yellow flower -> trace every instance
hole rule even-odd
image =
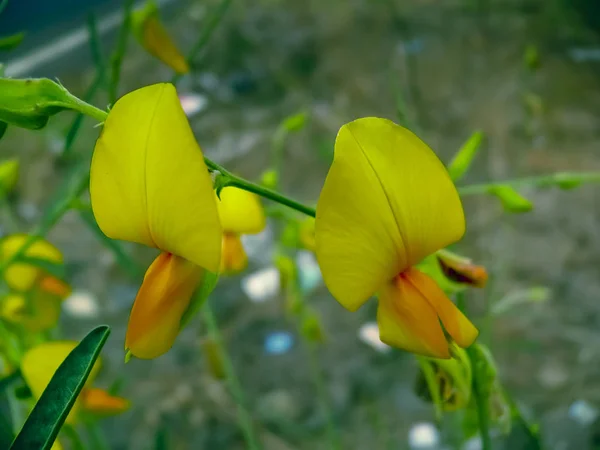
[[[22,292],[29,291],[35,284],[39,282],[40,277],[47,276],[40,267],[24,262],[17,262],[12,264],[4,271],[4,278],[8,286],[13,290]],[[24,257],[36,258],[45,260],[51,263],[62,264],[63,260],[61,252],[54,246],[48,242],[42,239],[37,239],[24,253]],[[0,261],[11,258],[23,245],[30,237],[25,234],[16,234],[5,237],[0,242]],[[57,284],[62,282],[55,279]]]
[[[148,1],[144,7],[134,12],[132,16],[132,22],[134,34],[141,45],[151,54],[180,74],[184,74],[189,72],[189,66],[185,58],[178,49],[160,20],[158,8],[154,1]]]
[[[241,272],[247,267],[248,259],[240,238],[240,234],[253,234],[260,233],[266,227],[266,220],[261,202],[255,194],[233,187],[224,187],[220,193],[220,197],[217,201],[219,215],[224,233],[222,243],[221,273],[230,274]]]
[[[21,364],[21,372],[35,400],[39,399],[56,371],[72,350],[79,344],[73,341],[55,341],[41,344],[28,350],[23,357]],[[118,414],[129,408],[128,400],[111,395],[107,392],[91,386],[101,367],[101,362],[99,358],[94,365],[83,389],[67,418],[66,423],[73,424],[77,422],[77,417],[80,411],[105,414]]]
[[[465,219],[458,193],[443,165],[429,147],[408,130],[382,118],[363,118],[344,125],[336,138],[334,159],[318,202],[315,226],[316,253],[326,285],[332,294],[343,306],[352,311],[356,310],[375,293],[379,295],[378,318],[381,340],[389,345],[427,356],[442,358],[450,358],[448,335],[461,347],[468,347],[475,339],[478,332],[433,280],[413,266],[428,255],[460,239],[465,232]]]
[[[182,316],[190,304],[192,294],[203,278],[206,270],[217,273],[220,265],[222,233],[211,179],[200,148],[196,142],[173,85],[164,83],[145,87],[130,93],[118,100],[110,112],[95,147],[91,168],[90,194],[93,212],[100,228],[110,238],[135,242],[162,250],[148,269],[131,311],[125,346],[135,357],[149,359],[159,356],[170,349],[179,331]]]
[[[39,289],[35,289],[27,295],[18,293],[10,293],[3,298],[0,311],[0,315],[6,320],[10,322],[21,326],[31,332],[39,332],[47,330],[55,326],[59,320],[61,309],[61,303],[62,299]]]

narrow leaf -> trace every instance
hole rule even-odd
[[[46,450],[51,448],[62,426],[84,385],[110,333],[109,326],[99,326],[90,332],[68,356],[59,367],[26,421],[23,427],[10,448],[14,450],[24,450],[33,449]]]
[[[495,185],[490,187],[489,192],[499,198],[505,210],[512,213],[519,213],[528,212],[533,209],[533,204],[527,199],[517,192],[515,189],[508,185]]]
[[[25,36],[25,32],[21,32],[8,36],[4,37],[0,37],[0,50],[4,50],[6,51],[11,50],[18,46],[23,40]]]
[[[475,131],[463,145],[456,154],[448,166],[448,170],[452,180],[457,181],[467,172],[483,141],[484,135],[481,131]]]

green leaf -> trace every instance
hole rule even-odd
[[[285,118],[282,124],[285,129],[289,132],[296,132],[302,130],[306,124],[308,116],[306,112],[301,112]]]
[[[217,273],[206,271],[201,285],[192,298],[187,310],[184,313],[181,320],[181,329],[188,325],[191,320],[202,307],[217,284],[219,277]]]
[[[10,374],[0,379],[0,393],[1,393],[11,385],[15,382],[22,379],[21,371],[20,370],[16,370]]]
[[[489,193],[499,198],[505,210],[512,213],[519,213],[528,212],[533,209],[533,204],[527,199],[517,192],[515,189],[508,185],[494,185],[489,188]]]
[[[8,124],[5,122],[1,122],[0,120],[0,138],[1,140],[7,130]]]
[[[21,32],[5,37],[0,37],[0,50],[11,50],[18,46],[23,40],[25,36],[25,32]]]
[[[59,84],[49,79],[28,79],[22,80],[18,79],[0,78],[0,121],[28,129],[41,129],[47,124],[49,117],[61,111],[71,109],[81,110],[81,102],[70,94],[66,89]]]
[[[23,427],[12,444],[11,450],[46,450],[50,449],[85,383],[110,333],[110,328],[106,326],[99,326],[89,333],[67,357],[57,370],[27,419]]]
[[[33,257],[22,255],[17,258],[17,262],[34,266],[42,270],[46,273],[56,278],[64,279],[66,275],[65,270],[64,264],[49,260],[44,258]]]
[[[448,167],[448,171],[453,181],[459,180],[468,170],[482,143],[484,136],[483,132],[479,131],[475,131],[462,146],[451,161]]]

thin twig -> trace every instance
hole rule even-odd
[[[243,391],[239,380],[235,372],[235,370],[224,345],[220,331],[215,317],[208,303],[202,308],[202,316],[207,329],[207,332],[210,338],[216,345],[221,357],[228,387],[237,407],[237,416],[240,427],[249,450],[258,450],[262,448],[257,438],[252,421],[252,418],[245,405],[245,400]]]
[[[127,48],[128,37],[130,33],[131,23],[131,14],[133,6],[133,0],[125,0],[123,8],[123,21],[119,33],[116,47],[111,57],[111,77],[109,87],[109,101],[111,105],[114,104],[117,99],[122,61]]]
[[[186,59],[187,63],[191,66],[199,52],[206,46],[212,36],[212,35],[224,16],[233,0],[222,0],[220,4],[216,6],[207,19],[205,24],[203,24],[202,31],[196,42],[190,51]],[[175,74],[171,81],[175,85],[181,77],[182,74]]]

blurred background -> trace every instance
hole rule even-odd
[[[462,185],[561,171],[600,171],[600,4],[595,0],[305,0],[234,0],[189,74],[179,80],[178,91],[187,102],[191,124],[204,153],[238,174],[256,181],[269,166],[276,133],[284,118],[303,112],[307,121],[284,141],[281,191],[308,204],[315,204],[332,157],[334,137],[341,125],[360,116],[383,116],[410,127],[447,162],[475,129],[485,133],[483,147]],[[375,321],[376,302],[370,302],[354,314],[345,311],[324,288],[311,252],[297,252],[305,298],[320,316],[325,341],[315,349],[305,345],[296,325],[285,313],[272,258],[279,225],[272,219],[263,234],[243,237],[251,264],[243,274],[222,279],[210,300],[265,450],[331,449],[326,437],[329,424],[320,401],[326,397],[342,449],[390,449],[481,448],[477,437],[463,444],[454,443],[451,423],[435,429],[433,407],[414,391],[418,367],[412,355],[378,346],[365,326]],[[467,300],[472,316],[495,357],[501,382],[526,417],[539,425],[545,449],[600,449],[600,276],[600,197],[597,186],[588,185],[572,190],[521,190],[536,207],[527,214],[507,215],[496,200],[484,195],[465,198],[468,232],[456,249],[487,268],[491,280],[485,290],[469,293]],[[222,381],[213,376],[202,347],[207,332],[198,319],[185,329],[170,352],[154,361],[133,360],[124,366],[123,341],[130,307],[139,284],[120,267],[111,253],[75,212],[69,212],[47,237],[63,252],[74,293],[64,304],[58,335],[77,340],[96,324],[107,323],[114,329],[103,353],[104,369],[98,384],[120,383],[120,394],[132,400],[130,412],[101,422],[110,449],[150,449],[165,441],[171,449],[245,449],[235,416],[236,408]],[[113,50],[122,18],[121,0],[60,1],[11,0],[0,18],[1,35],[26,31],[22,45],[0,56],[6,76],[57,78],[76,95],[84,97],[96,76],[85,23],[90,13],[94,13],[105,58]],[[14,208],[18,228],[26,232],[35,225],[68,172],[57,159],[74,116],[61,113],[43,130],[32,132],[10,127],[0,144],[0,157],[18,157],[22,167]],[[167,0],[158,2],[165,25],[185,55],[196,41],[217,1]],[[171,80],[172,72],[130,39],[122,66],[120,94],[148,84]],[[92,120],[85,119],[72,151],[89,159],[97,133]],[[534,448],[516,426],[507,437],[494,434],[496,448],[521,449]],[[155,253],[126,243],[126,250],[146,267]],[[99,88],[91,102],[102,109],[109,103],[106,92]]]

